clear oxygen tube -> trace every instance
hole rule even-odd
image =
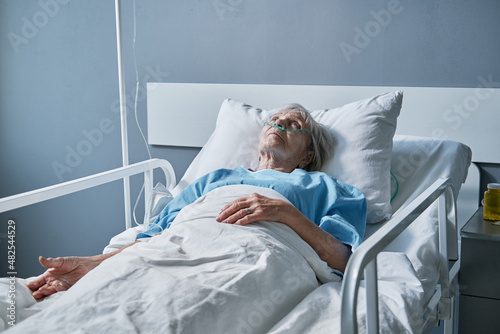
[[[305,129],[291,130],[286,129],[278,125],[272,124],[268,122],[263,123],[277,129],[292,133],[304,131],[308,133],[309,134],[314,144],[315,140],[312,134],[309,130]]]

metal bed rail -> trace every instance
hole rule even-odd
[[[439,247],[439,263],[440,281],[429,303],[427,308],[437,309],[437,320],[445,320],[445,333],[452,333],[454,324],[454,295],[450,290],[450,284],[456,279],[459,269],[459,260],[449,269],[449,258],[458,259],[458,239],[455,201],[451,179],[438,179],[420,195],[407,206],[389,220],[376,232],[361,244],[352,255],[348,263],[342,285],[341,316],[341,333],[358,333],[357,312],[357,306],[358,292],[361,280],[365,278],[367,311],[366,320],[367,333],[379,333],[377,274],[376,256],[392,241],[401,233],[422,213],[433,203],[438,199]],[[452,208],[447,212],[447,199],[451,199]],[[448,226],[450,220],[452,226]]]
[[[166,180],[166,188],[171,191],[176,183],[175,173],[172,166],[168,161],[161,159],[151,159],[137,163],[96,174],[89,176],[42,188],[11,196],[0,199],[0,213],[12,210],[66,195],[129,177],[135,175],[143,173],[145,185],[145,194],[150,194],[153,187],[153,170],[158,168],[162,170]],[[131,227],[129,222],[127,222],[127,229]],[[144,204],[147,205],[147,199]]]

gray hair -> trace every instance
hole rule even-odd
[[[319,171],[332,154],[335,143],[335,139],[332,133],[322,124],[316,121],[308,110],[298,103],[293,103],[287,105],[280,109],[280,111],[291,111],[289,110],[299,111],[305,122],[305,126],[312,132],[312,150],[315,152],[314,157],[310,164],[303,168],[308,171]]]

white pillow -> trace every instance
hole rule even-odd
[[[453,185],[453,189],[456,197],[462,185],[466,180],[471,160],[472,153],[470,148],[466,145],[462,143],[450,140],[444,140],[417,136],[395,135],[393,141],[393,148],[391,166],[391,170],[394,176],[391,183],[395,187],[397,179],[397,193],[391,203],[394,211],[399,210],[405,207],[438,179],[443,178],[451,178]]]
[[[376,223],[389,217],[392,212],[390,202],[390,168],[393,138],[399,113],[401,108],[403,92],[397,91],[354,102],[337,108],[311,111],[313,117],[332,131],[337,141],[332,158],[328,160],[322,170],[336,179],[355,186],[366,196],[368,207],[367,223]],[[215,130],[207,142],[191,164],[173,192],[174,196],[196,179],[214,170],[221,168],[234,168],[240,166],[256,169],[258,165],[258,143],[261,130],[265,122],[280,109],[265,110],[229,99],[223,102],[218,117]]]

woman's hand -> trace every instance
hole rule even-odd
[[[296,210],[291,204],[285,201],[271,198],[256,193],[240,198],[228,204],[222,208],[216,220],[219,222],[240,225],[246,225],[258,221],[270,221],[286,223],[290,213]]]
[[[96,267],[101,262],[96,262],[92,257],[69,257],[47,258],[40,257],[39,260],[42,265],[46,268],[48,268],[44,273],[28,283],[27,287],[32,291],[32,295],[35,299],[39,300],[59,291],[63,291],[67,290],[73,285],[82,277],[92,269]]]
[[[123,250],[139,242],[139,240],[132,243],[110,253],[97,255],[88,257],[67,257],[49,258],[39,257],[39,263],[47,269],[44,273],[27,283],[27,287],[32,291],[32,295],[36,300],[40,300],[57,292],[67,290],[86,274],[97,266],[106,259],[111,257],[119,253]]]

